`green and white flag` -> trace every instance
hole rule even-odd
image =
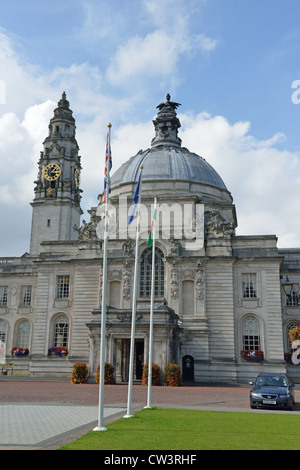
[[[147,246],[148,245],[150,249],[152,245],[152,241],[153,229],[156,219],[157,213],[157,200],[155,196],[154,209],[154,210],[152,219],[150,228],[149,235],[147,242]]]

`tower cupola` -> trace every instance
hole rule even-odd
[[[39,170],[34,190],[35,196],[32,205],[33,209],[31,243],[31,254],[38,254],[40,250],[40,242],[45,241],[72,240],[77,238],[77,233],[73,226],[80,226],[80,216],[82,212],[80,207],[81,193],[80,184],[81,158],[78,153],[79,147],[75,137],[76,131],[75,119],[64,91],[54,111],[54,115],[51,119],[48,127],[50,132],[44,141],[38,164]]]

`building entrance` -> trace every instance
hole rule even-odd
[[[182,369],[183,381],[194,381],[194,358],[191,356],[187,355],[182,358]]]
[[[129,378],[130,351],[130,346],[131,340],[127,338],[123,338],[121,339],[115,339],[115,356],[114,363],[116,370],[115,369],[116,383],[124,382],[128,382]],[[133,380],[142,380],[142,376],[144,361],[144,339],[136,339],[135,342],[134,358],[133,371]]]

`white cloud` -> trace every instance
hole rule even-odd
[[[146,73],[148,78],[165,77],[171,75],[178,60],[178,52],[172,38],[162,31],[155,31],[144,38],[138,37],[131,38],[124,46],[120,46],[107,72],[109,80],[114,84],[120,84],[125,81],[134,80],[138,77]]]
[[[141,75],[144,79],[155,78],[159,79],[168,77],[169,81],[176,84],[179,78],[177,65],[183,54],[189,56],[199,52],[210,52],[216,47],[217,41],[202,33],[193,33],[190,28],[190,23],[195,7],[195,3],[191,1],[188,9],[182,0],[145,0],[144,5],[147,11],[148,25],[152,29],[143,35],[136,34],[128,39],[118,48],[110,63],[107,73],[108,78],[112,84],[119,85],[132,81],[136,83]]]
[[[300,246],[300,222],[296,216],[300,203],[299,187],[300,183],[300,155],[276,148],[275,144],[282,143],[284,136],[280,133],[276,134],[269,139],[260,141],[249,134],[250,128],[250,122],[239,122],[232,125],[222,116],[211,116],[205,113],[194,116],[181,116],[181,121],[185,130],[180,134],[186,147],[204,157],[219,173],[233,197],[236,205],[238,222],[237,234],[276,234],[279,239],[279,246]]]

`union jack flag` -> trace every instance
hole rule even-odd
[[[110,143],[110,129],[108,130],[107,137],[106,145],[105,160],[104,179],[104,203],[106,199],[106,186],[108,183],[109,189],[109,193],[111,192],[110,183],[110,173],[112,166],[112,159]],[[109,129],[112,126],[110,125],[109,125]]]

